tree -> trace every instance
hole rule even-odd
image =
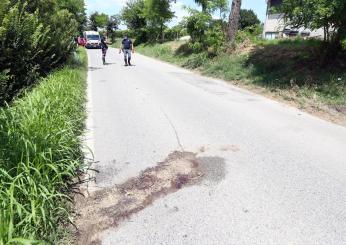
[[[210,2],[210,0],[195,0],[196,3],[202,7],[202,12],[207,12]]]
[[[254,12],[253,10],[241,9],[240,12],[239,28],[243,30],[244,29],[247,27],[253,26],[257,25],[261,23],[257,16]]]
[[[282,5],[280,11],[284,13],[285,19],[287,24],[295,28],[304,27],[313,30],[323,28],[325,33],[325,41],[330,43],[333,49],[340,50],[342,40],[346,38],[346,0],[307,0],[303,1],[299,0],[284,0]]]
[[[133,30],[137,30],[137,31],[145,27],[146,25],[146,19],[144,15],[144,0],[131,0],[126,2],[126,6],[122,9],[121,14],[121,18],[124,22],[128,29]]]
[[[211,8],[213,12],[218,11],[219,13],[220,20],[224,20],[226,16],[225,14],[228,10],[228,0],[213,0],[211,4]]]
[[[84,0],[59,0],[61,1],[57,1],[60,8],[61,9],[67,9],[72,15],[73,13],[74,18],[78,23],[78,30],[80,34],[83,32],[87,23],[87,17],[85,9],[85,5]]]
[[[109,20],[109,19],[108,15],[103,13],[99,13],[96,11],[90,15],[89,21],[89,25],[92,30],[97,31],[99,27],[100,28],[104,28],[106,27]]]
[[[106,25],[107,35],[108,38],[109,36],[112,40],[113,43],[115,40],[115,32],[118,28],[120,21],[120,19],[118,15],[112,15],[114,16],[110,16]]]
[[[233,0],[232,3],[231,13],[230,13],[228,26],[227,37],[228,35],[228,40],[232,43],[234,42],[238,26],[240,15],[241,4],[241,0]]]
[[[108,34],[113,33],[117,30],[120,22],[120,19],[118,15],[113,15],[109,17],[106,25],[107,32]]]
[[[159,33],[161,43],[162,42],[164,41],[164,33],[165,23],[170,20],[174,17],[174,12],[171,11],[171,6],[170,4],[171,0],[145,0],[144,14],[147,20],[148,27],[152,29],[154,32],[158,31]]]
[[[177,25],[176,25],[165,31],[165,39],[168,40],[177,40],[182,36],[187,35],[187,32],[185,26],[183,22],[181,22]]]
[[[131,1],[127,1],[125,7],[122,9],[121,14],[121,19],[123,22],[127,27],[134,35],[135,40],[135,44],[139,44],[147,41],[148,40],[148,36],[147,27],[146,29],[147,22],[146,18],[144,14],[144,8],[145,4],[144,0],[129,0]]]
[[[209,13],[202,12],[195,10],[190,10],[190,16],[186,18],[186,26],[188,34],[191,36],[192,42],[196,42],[197,41],[201,43],[203,43],[205,37],[205,33],[208,29],[209,28],[212,17]]]

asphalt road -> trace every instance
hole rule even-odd
[[[290,107],[232,86],[222,81],[204,77],[156,60],[135,54],[132,67],[123,66],[122,56],[114,49],[110,49],[107,56],[108,65],[102,66],[101,50],[89,50],[89,75],[90,115],[89,126],[92,130],[91,145],[98,163],[93,166],[100,171],[96,176],[96,190],[119,184],[162,161],[173,151],[187,151],[196,153],[199,160],[208,166],[206,177],[201,184],[190,186],[156,200],[153,204],[133,215],[118,226],[107,230],[100,235],[103,244],[132,245],[148,245],[165,244],[169,245],[260,244],[339,245],[346,244],[346,128],[322,120]]]

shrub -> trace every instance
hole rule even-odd
[[[209,27],[210,23],[212,19],[211,15],[209,13],[201,12],[194,10],[193,9],[190,16],[186,18],[186,23],[187,33],[191,36],[192,42],[202,42],[205,36],[205,34]]]
[[[47,34],[48,30],[39,22],[37,14],[29,14],[18,4],[8,10],[10,11],[3,17],[0,29],[0,38],[1,42],[0,55],[0,65],[3,75],[1,81],[3,86],[2,87],[0,95],[0,103],[11,98],[12,96],[22,88],[31,84],[36,80],[39,74],[40,66],[36,61],[43,51],[42,48],[48,40]]]
[[[209,60],[207,55],[204,51],[203,53],[193,54],[183,63],[183,67],[192,68],[190,69],[195,69],[200,67],[206,64]]]
[[[240,14],[239,24],[239,28],[243,30],[244,29],[248,27],[255,26],[260,24],[260,21],[254,11],[250,9],[250,10],[245,9],[241,9]]]
[[[206,46],[212,49],[212,53],[216,54],[219,51],[224,47],[224,44],[226,40],[224,33],[220,24],[218,24],[210,28],[206,33],[206,37],[205,42]]]
[[[84,9],[69,8],[69,3],[62,4],[57,0],[46,1],[42,0],[33,1],[11,0],[4,0],[0,5],[0,81],[1,85],[0,94],[0,106],[9,101],[23,89],[33,84],[40,77],[63,63],[75,48],[73,37],[77,35],[79,28],[83,21],[80,17],[84,13]],[[73,9],[73,13],[70,12],[66,9]],[[71,7],[75,2],[71,1]]]
[[[200,12],[193,9],[190,16],[185,20],[187,32],[191,37],[191,41],[189,47],[195,52],[199,52],[207,50],[211,53],[215,54],[224,46],[225,38],[225,34],[223,28],[223,22],[213,20],[211,15],[206,12]]]

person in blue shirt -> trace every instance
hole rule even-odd
[[[103,37],[102,36],[100,45],[102,52],[102,57],[103,65],[106,65],[106,55],[108,48],[108,46],[106,42],[105,37]]]
[[[131,53],[134,53],[134,49],[132,40],[127,37],[129,36],[125,35],[124,39],[122,41],[121,49],[120,47],[119,53],[123,52],[124,54],[124,58],[125,66],[131,66]]]

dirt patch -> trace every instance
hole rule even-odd
[[[201,168],[200,164],[194,153],[186,152],[174,152],[168,156],[166,160],[155,167],[147,169],[141,173],[138,177],[132,178],[120,185],[97,191],[87,198],[83,197],[79,197],[76,201],[79,213],[75,222],[78,229],[76,240],[76,244],[101,244],[99,237],[100,233],[105,230],[112,227],[117,227],[121,221],[128,218],[133,214],[139,212],[159,198],[168,194],[176,191],[185,186],[198,183],[204,175],[205,167]],[[218,177],[220,174],[222,179],[222,173],[215,173]],[[213,162],[209,159],[209,163]],[[210,165],[207,169],[211,169]]]
[[[237,45],[236,49],[233,54],[236,54],[240,55],[244,54],[248,54],[254,50],[255,49],[255,45],[253,43],[250,39],[246,38],[244,41]]]

